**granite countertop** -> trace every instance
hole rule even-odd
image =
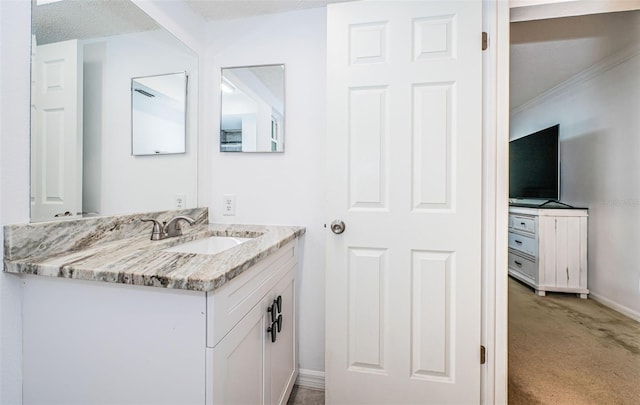
[[[12,257],[5,252],[4,269],[7,273],[27,274],[148,286],[199,291],[213,291],[291,241],[305,233],[305,228],[293,226],[238,225],[201,223],[191,226],[183,225],[184,235],[157,241],[150,241],[150,226],[147,233],[114,240],[106,240],[65,251],[51,251],[25,257]],[[208,236],[224,236],[249,237],[253,239],[214,255],[162,251],[163,249]]]

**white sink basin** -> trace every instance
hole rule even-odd
[[[163,250],[169,252],[191,253],[200,254],[207,254],[212,255],[234,247],[244,242],[251,240],[252,238],[231,237],[219,236],[210,237],[193,241],[174,246]]]

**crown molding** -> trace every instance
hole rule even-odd
[[[633,44],[611,55],[592,65],[588,68],[522,104],[511,109],[510,113],[512,117],[520,113],[536,106],[544,103],[569,91],[574,87],[590,80],[627,61],[640,54],[640,44]]]

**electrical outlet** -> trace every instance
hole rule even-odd
[[[184,194],[176,194],[176,196],[175,205],[176,209],[182,209],[186,208],[186,195]]]
[[[224,195],[223,198],[223,216],[235,216],[236,214],[236,196],[234,195]]]

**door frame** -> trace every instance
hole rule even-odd
[[[613,0],[596,2],[561,0],[483,0],[483,30],[489,34],[489,45],[483,59],[483,132],[483,240],[482,333],[482,342],[488,349],[487,362],[482,370],[481,402],[485,404],[507,404],[508,352],[508,296],[507,279],[508,172],[509,110],[510,22],[523,21],[633,10],[640,9],[640,1]]]
[[[507,404],[507,280],[508,171],[509,104],[509,31],[510,5],[508,1],[494,0],[483,0],[483,31],[488,33],[488,47],[483,54],[483,125],[482,194],[482,318],[481,342],[487,349],[486,363],[481,370],[481,404]]]

